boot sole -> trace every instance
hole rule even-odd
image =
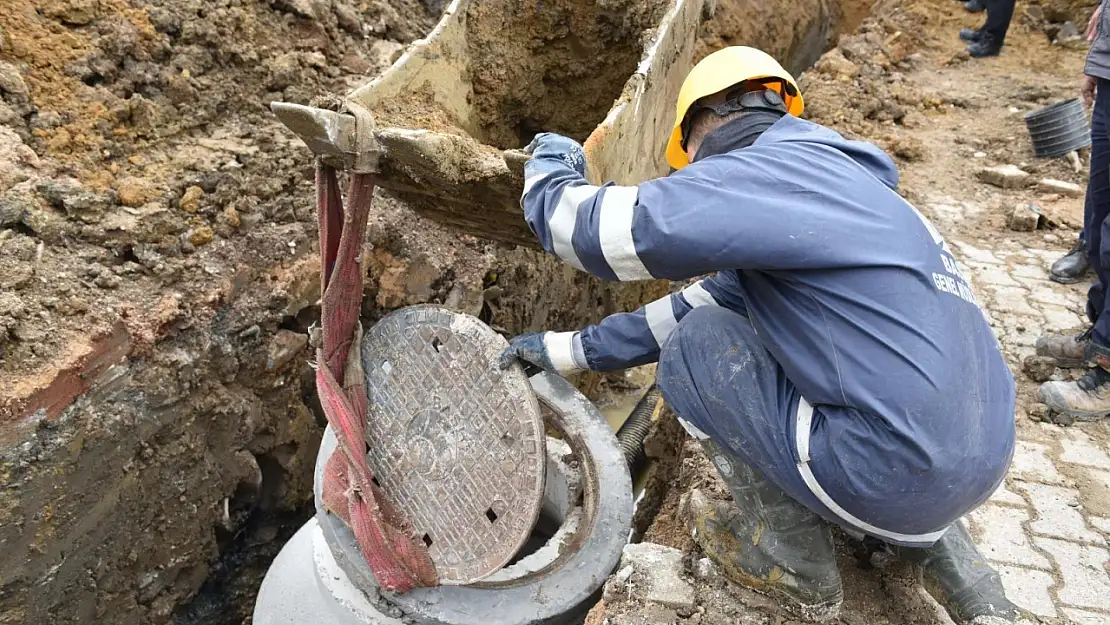
[[[1093,412],[1089,411],[1082,411],[1066,408],[1059,408],[1066,405],[1065,399],[1056,392],[1054,388],[1050,387],[1047,391],[1042,388],[1041,393],[1043,402],[1051,409],[1056,412],[1067,416],[1078,421],[1093,421],[1101,419],[1110,414],[1110,408],[1102,411]]]
[[[1046,356],[1039,354],[1036,355],[1040,357],[1051,359],[1056,367],[1061,368],[1080,368],[1088,366],[1086,360],[1080,359],[1067,359],[1053,358],[1050,356]]]
[[[843,603],[843,594],[824,602],[816,604],[806,604],[799,602],[797,598],[786,593],[766,588],[759,588],[752,584],[726,577],[726,578],[743,587],[756,593],[767,597],[773,600],[784,609],[793,615],[812,622],[825,622],[838,617]]]
[[[1050,274],[1049,279],[1054,282],[1067,285],[1079,283],[1084,281],[1085,277],[1081,276],[1077,278],[1067,278],[1059,277],[1053,274]]]
[[[797,597],[779,589],[773,586],[768,586],[766,581],[744,575],[736,570],[737,576],[727,575],[722,576],[727,580],[746,589],[774,600],[781,607],[795,616],[814,622],[824,622],[838,617],[843,601],[843,591],[825,601],[814,604],[807,604],[800,601]]]

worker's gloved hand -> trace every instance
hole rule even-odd
[[[533,156],[536,160],[554,158],[560,160],[583,176],[585,175],[586,161],[583,147],[575,140],[553,133],[540,133],[524,148],[525,152]]]
[[[504,350],[500,358],[500,368],[507,369],[517,360],[545,371],[557,373],[564,376],[587,369],[578,332],[545,332],[523,334],[512,339],[508,348]]]

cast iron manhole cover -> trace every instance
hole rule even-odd
[[[496,363],[507,342],[478,319],[432,306],[418,306],[395,311],[376,324],[364,338],[362,353],[369,398],[369,421],[366,433],[369,465],[386,493],[409,518],[427,546],[442,584],[464,584],[479,580],[507,564],[529,537],[541,509],[545,468],[544,431],[538,403],[521,369],[501,371]]]

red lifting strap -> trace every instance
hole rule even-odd
[[[371,471],[366,462],[365,424],[368,412],[368,401],[359,352],[362,332],[359,316],[363,294],[361,254],[375,181],[373,174],[352,173],[345,211],[335,169],[318,162],[316,173],[322,271],[322,344],[317,351],[316,387],[327,419],[335,431],[339,445],[325,466],[323,501],[328,510],[338,515],[353,531],[361,551],[380,586],[387,591],[402,593],[417,587],[436,586],[438,582],[436,571],[425,546],[399,511],[390,504],[380,489],[373,484]],[[342,384],[335,372],[343,372]]]

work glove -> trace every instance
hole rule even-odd
[[[500,358],[500,367],[507,370],[517,360],[537,368],[565,376],[587,369],[587,367],[578,332],[544,332],[523,334],[512,339],[508,348],[504,350]]]
[[[585,176],[586,160],[583,148],[578,142],[567,137],[552,133],[540,133],[524,148],[525,152],[533,156],[533,161],[539,161],[543,159],[557,159],[580,174]]]

